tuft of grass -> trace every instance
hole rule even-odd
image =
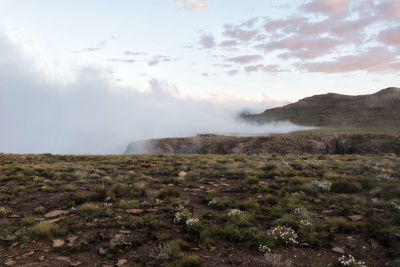
[[[201,265],[201,260],[199,256],[194,255],[192,256],[187,256],[181,259],[179,263],[178,264],[179,267],[200,267]]]
[[[181,192],[176,189],[172,188],[163,188],[165,189],[161,189],[159,193],[159,198],[163,200],[166,199],[176,198],[180,198],[181,194]]]
[[[359,182],[351,180],[346,180],[342,179],[332,183],[331,190],[332,192],[339,193],[356,193],[361,191],[362,187],[362,186]]]
[[[48,239],[49,237],[57,234],[60,233],[60,229],[58,225],[46,222],[40,222],[40,223],[33,226],[29,228],[28,229],[26,233],[28,239],[31,240],[41,240]]]

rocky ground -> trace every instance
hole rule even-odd
[[[400,160],[395,154],[377,155],[235,155],[73,156],[37,155],[12,155],[0,154],[0,264],[7,266],[258,266],[394,266],[400,255]]]
[[[316,134],[312,134],[296,134],[265,136],[242,137],[226,136],[210,134],[205,134],[187,138],[173,138],[159,139],[135,142],[128,145],[125,154],[139,154],[143,153],[158,154],[242,154],[246,153],[257,154],[269,154],[273,153],[286,154],[301,154],[305,153],[316,154],[367,154],[394,153],[400,156],[400,134]]]

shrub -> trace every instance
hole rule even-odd
[[[27,235],[28,239],[33,240],[41,240],[49,238],[51,236],[60,232],[60,227],[56,224],[49,223],[45,222],[39,222],[41,223],[35,225],[31,227],[27,230]]]
[[[331,189],[331,183],[327,181],[312,181],[311,184],[312,190],[315,192],[329,192]]]
[[[361,191],[362,187],[362,186],[359,182],[350,180],[342,180],[344,179],[337,181],[333,182],[331,189],[333,192],[338,193],[355,193]]]
[[[187,256],[182,259],[179,263],[178,266],[181,267],[200,267],[201,265],[201,261],[200,257],[199,257],[195,255],[191,256]]]
[[[267,234],[281,245],[288,246],[292,246],[298,244],[297,240],[298,236],[296,232],[290,227],[284,226],[277,226],[268,230]]]
[[[5,207],[0,207],[0,217],[5,217],[10,214],[11,214],[12,211],[9,209]]]
[[[342,217],[336,217],[329,219],[328,223],[330,227],[334,227],[338,233],[344,233],[348,234],[355,233],[359,233],[363,231],[364,225],[362,222],[350,222],[344,218]]]
[[[166,199],[175,198],[179,198],[181,195],[180,191],[176,190],[178,189],[170,188],[165,188],[161,190],[160,190],[159,194],[159,198],[163,200]]]

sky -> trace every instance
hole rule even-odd
[[[128,141],[157,137],[186,136],[200,132],[239,133],[266,133],[288,131],[299,128],[293,125],[270,125],[260,128],[244,126],[233,119],[237,112],[248,110],[255,112],[293,102],[308,96],[331,92],[355,95],[372,93],[390,86],[400,86],[400,0],[190,0],[34,0],[0,0],[0,126],[0,152],[109,153],[118,153]]]

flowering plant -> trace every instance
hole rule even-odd
[[[298,236],[296,232],[290,227],[284,226],[277,226],[268,230],[267,234],[282,244],[287,245],[289,246],[298,244],[297,240]]]

